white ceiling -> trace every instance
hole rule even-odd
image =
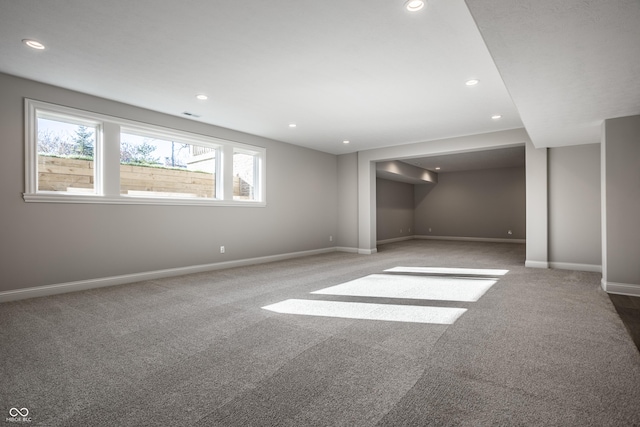
[[[225,0],[135,0],[88,1],[84,0],[0,0],[0,71],[179,116],[186,111],[200,115],[200,121],[337,154],[378,147],[523,127],[520,118],[463,0],[432,0],[421,12],[409,13],[403,6],[405,0],[341,0],[303,1],[279,0],[244,2]],[[29,50],[20,40],[33,37],[48,47],[40,52]],[[475,87],[467,87],[464,82],[474,77],[482,81]],[[197,92],[209,95],[205,102],[194,99]],[[489,119],[496,112],[504,117],[498,121]]]
[[[551,147],[600,142],[601,126],[604,119],[640,114],[640,0],[466,0],[470,9],[515,103],[529,135],[536,147]]]
[[[603,119],[640,113],[640,0],[466,0],[430,0],[422,11],[411,14],[403,8],[404,0],[324,0],[315,2],[283,0],[243,2],[227,0],[138,0],[134,1],[114,0],[0,0],[0,71],[179,116],[185,111],[200,115],[201,121],[335,154],[394,145],[517,128],[525,126],[537,147],[598,142]],[[32,51],[20,42],[26,38],[38,39],[48,47],[43,51]],[[464,82],[472,77],[482,80],[476,87],[466,87]],[[209,101],[195,100],[196,93],[207,93]],[[499,121],[489,119],[496,112],[504,116]]]

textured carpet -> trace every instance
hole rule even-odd
[[[8,303],[0,304],[0,420],[9,417],[10,408],[29,408],[30,425],[67,426],[303,426],[442,425],[480,426],[489,425],[625,426],[640,425],[640,355],[606,294],[599,288],[600,274],[524,268],[524,245],[426,241],[410,241],[381,246],[375,255],[336,253]],[[474,302],[315,294],[311,293],[399,266],[502,269],[510,270]],[[262,308],[288,299],[467,308],[453,325],[351,319],[278,313]]]

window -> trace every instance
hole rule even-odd
[[[260,160],[259,153],[240,149],[234,149],[233,160],[233,175],[234,179],[233,192],[233,196],[234,200],[256,200],[256,196],[259,192],[258,190],[260,171]]]
[[[217,194],[216,188],[217,152],[217,147],[209,147],[191,144],[182,140],[157,139],[152,136],[139,135],[132,133],[120,132],[120,193],[125,195],[147,197],[152,196],[202,198],[215,199]]]
[[[266,153],[264,148],[88,112],[26,99],[26,188],[23,199],[30,202],[109,203],[264,206],[264,164]]]
[[[76,193],[95,194],[95,169],[94,155],[98,125],[63,116],[54,116],[43,114],[37,117],[37,157],[38,191],[57,191]]]

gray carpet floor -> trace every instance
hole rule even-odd
[[[512,426],[640,426],[640,355],[606,294],[599,288],[600,274],[524,268],[524,245],[414,240],[381,246],[375,255],[336,253],[0,304],[0,420],[9,417],[10,408],[28,408],[31,425],[64,426]],[[432,301],[322,295],[309,293],[398,266],[489,268],[510,270],[476,302]],[[335,318],[275,313],[261,308],[290,298],[468,308],[453,325],[441,325]]]

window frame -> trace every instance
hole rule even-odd
[[[25,202],[79,203],[112,204],[224,206],[245,206],[262,207],[266,206],[266,148],[176,129],[136,121],[25,98],[25,191],[22,196]],[[120,133],[132,133],[153,138],[174,140],[189,144],[212,148],[216,149],[215,198],[201,198],[170,196],[143,196],[120,194]],[[38,191],[38,132],[37,121],[39,117],[95,126],[96,130],[94,153],[94,165],[95,171],[94,184],[95,194],[81,194],[58,191]],[[252,200],[233,200],[233,191],[228,184],[233,182],[233,168],[224,158],[236,150],[252,153],[257,157],[259,166],[257,178],[256,198]]]
[[[232,158],[236,153],[243,154],[255,157],[253,168],[253,175],[255,178],[254,187],[254,193],[258,196],[254,199],[233,199],[239,201],[247,201],[251,202],[259,199],[259,197],[262,193],[262,185],[263,179],[262,175],[263,167],[263,156],[259,155],[261,154],[255,150],[244,147],[233,147]],[[232,193],[231,198],[235,197]],[[233,169],[231,173],[235,172]]]
[[[148,125],[130,124],[120,126],[119,138],[124,133],[126,133],[138,136],[169,141],[174,141],[204,147],[215,149],[215,191],[216,197],[210,198],[199,198],[195,199],[186,197],[184,199],[197,200],[203,200],[217,202],[224,201],[224,175],[221,158],[222,156],[222,144],[209,137],[205,137],[184,132],[156,126]],[[120,194],[120,197],[131,198],[155,198],[152,196],[139,196],[124,194]],[[172,196],[171,199],[183,199],[178,196]],[[118,188],[121,184],[119,178],[118,180]],[[222,194],[222,198],[217,196]],[[121,141],[118,141],[120,146]]]
[[[26,161],[25,170],[26,176],[25,193],[30,194],[55,194],[64,192],[48,191],[42,191],[38,190],[38,130],[37,121],[39,117],[50,120],[74,124],[89,126],[95,128],[94,165],[94,193],[84,195],[89,197],[97,195],[99,190],[102,186],[102,175],[103,175],[101,158],[103,153],[101,149],[103,145],[102,134],[102,122],[98,121],[90,114],[85,114],[81,111],[72,113],[67,107],[62,107],[50,110],[43,110],[43,114],[39,116],[37,106],[32,105],[28,105],[27,116],[26,138],[27,142],[25,159]]]

